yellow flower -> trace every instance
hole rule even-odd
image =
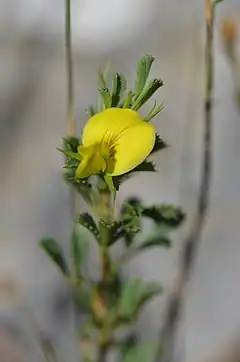
[[[82,145],[78,146],[78,151],[81,157],[81,162],[77,169],[76,174],[76,178],[84,178],[97,173],[102,172],[110,176],[115,176],[124,174],[130,171],[143,162],[150,155],[155,143],[155,130],[152,125],[142,120],[138,113],[129,109],[114,108],[110,108],[102,112],[96,114],[88,120],[83,130],[82,139]]]

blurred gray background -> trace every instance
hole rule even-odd
[[[78,361],[73,329],[74,322],[71,307],[62,295],[65,287],[58,272],[39,248],[38,241],[43,236],[57,237],[68,254],[68,238],[71,226],[68,206],[69,192],[61,177],[62,158],[56,149],[66,131],[66,86],[64,40],[64,0],[1,0],[0,25],[0,242],[0,299],[0,328],[11,331],[26,352],[29,361],[43,361],[35,341],[36,331],[31,313],[39,327],[56,346],[60,361]],[[177,270],[178,252],[184,235],[194,215],[199,182],[202,139],[204,78],[204,0],[73,0],[73,32],[76,102],[76,112],[79,132],[86,119],[85,108],[96,99],[97,70],[109,60],[113,68],[124,72],[132,82],[138,57],[150,52],[157,58],[152,74],[163,78],[165,86],[159,93],[159,100],[164,99],[165,109],[155,121],[158,132],[172,146],[154,157],[159,171],[156,175],[142,175],[125,184],[119,196],[119,201],[132,194],[141,194],[147,202],[163,201],[182,205],[189,215],[184,229],[175,237],[173,249],[165,251],[153,250],[133,261],[126,274],[162,281],[167,294]],[[223,17],[234,14],[240,25],[240,0],[226,0],[218,7],[216,28],[215,51],[214,163],[211,193],[211,205],[194,271],[188,286],[179,344],[186,360],[195,360],[207,357],[240,333],[240,240],[239,236],[240,208],[240,141],[240,115],[234,101],[233,89],[237,84],[238,70],[235,69],[234,78],[222,49],[219,33],[219,23]],[[138,327],[143,339],[150,340],[157,337],[165,302],[164,295],[151,305],[140,319]],[[11,283],[19,285],[20,293],[13,297],[6,296]],[[94,252],[90,259],[92,272],[98,273]],[[6,356],[0,350],[0,361],[11,361]],[[79,208],[83,210],[85,206],[80,203]]]

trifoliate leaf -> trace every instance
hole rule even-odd
[[[42,249],[43,249],[56,265],[57,265],[64,275],[69,275],[69,269],[66,261],[60,246],[59,245],[54,239],[50,238],[45,238],[40,241],[40,245]]]
[[[90,231],[97,241],[98,243],[100,240],[100,232],[94,220],[90,214],[86,213],[80,213],[82,214],[78,215],[77,220],[78,223],[83,226]]]

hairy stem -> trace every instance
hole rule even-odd
[[[159,352],[157,360],[165,362],[171,362],[174,358],[174,349],[178,324],[181,314],[186,286],[191,271],[194,265],[206,214],[209,206],[209,194],[211,177],[212,145],[212,128],[213,94],[213,84],[214,66],[213,57],[214,15],[216,3],[209,0],[205,0],[206,43],[205,48],[205,75],[206,73],[205,86],[204,115],[204,127],[203,154],[203,161],[200,187],[197,205],[197,213],[192,227],[184,242],[180,257],[179,271],[174,286],[173,290],[168,300],[165,318],[160,334],[161,352]]]

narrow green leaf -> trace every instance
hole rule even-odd
[[[215,6],[220,3],[224,1],[225,0],[212,0],[213,7],[214,6]]]
[[[100,89],[105,88],[107,88],[107,84],[105,79],[104,72],[100,69],[98,73],[98,86]]]
[[[56,149],[61,152],[66,155],[66,156],[79,161],[83,158],[82,157],[80,153],[74,153],[70,151],[65,150],[58,148]]]
[[[41,248],[45,251],[55,264],[57,265],[64,275],[69,275],[69,271],[66,260],[60,247],[56,241],[54,239],[50,238],[45,238],[41,240],[40,243]]]
[[[85,261],[86,260],[89,243],[83,235],[81,235],[77,227],[75,227],[72,234],[71,241],[71,252],[73,261],[74,269],[75,276],[78,278],[81,277],[81,268]]]
[[[153,109],[152,107],[152,109],[149,113],[145,119],[146,122],[149,122],[164,109],[163,103],[162,103],[156,108],[155,109],[156,104],[156,102]]]
[[[112,98],[109,90],[107,89],[109,88],[103,88],[99,89],[99,92],[103,100],[104,108],[105,109],[107,109],[111,107]]]
[[[151,114],[152,114],[155,109],[156,105],[156,100],[154,100],[153,103],[153,105],[147,116],[143,119],[147,122],[150,120],[149,118]]]
[[[98,243],[100,239],[100,233],[98,228],[94,220],[90,214],[86,213],[81,213],[77,218],[77,222],[81,225],[83,226],[90,231],[97,241]]]
[[[140,244],[137,249],[142,250],[151,249],[149,248],[158,247],[164,247],[169,248],[171,245],[171,240],[166,237],[162,236],[156,237],[158,236],[151,238]]]
[[[145,86],[147,80],[151,69],[151,67],[155,59],[152,55],[148,55],[149,54],[146,55],[139,60],[137,71],[137,75],[135,87],[135,92],[136,98],[138,97],[143,90]]]
[[[111,107],[116,107],[118,106],[121,99],[121,95],[125,89],[123,90],[124,85],[122,82],[122,77],[120,74],[116,73],[114,74],[113,75],[113,87],[112,96]]]
[[[133,100],[133,95],[135,94],[131,91],[130,90],[127,94],[126,98],[123,104],[122,108],[126,109],[127,108],[131,108]]]
[[[72,151],[70,152],[76,153],[79,145],[80,144],[80,140],[76,137],[71,136],[69,137],[63,137],[63,140],[64,150]]]
[[[140,299],[138,305],[137,310],[138,308],[137,312],[149,301],[156,297],[157,296],[163,292],[162,286],[161,286],[156,282],[146,282],[144,284]]]
[[[123,74],[120,74],[121,82],[121,87],[120,96],[119,94],[120,101],[122,100],[125,90],[126,92],[127,86],[127,81]]]
[[[160,79],[153,79],[149,84],[142,92],[134,101],[132,105],[131,109],[136,111],[140,109],[152,96],[159,88],[163,86],[163,81]]]

